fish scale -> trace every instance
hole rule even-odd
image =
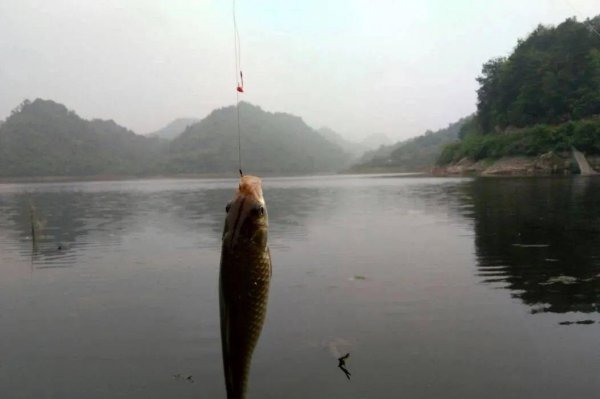
[[[266,244],[267,230],[266,212],[261,218],[250,216],[248,210],[255,206],[265,206],[259,184],[257,193],[244,194],[244,183],[248,183],[248,178],[259,179],[244,175],[240,184],[240,189],[231,206],[230,213],[226,219],[221,257],[220,282],[221,333],[225,379],[228,399],[241,399],[245,397],[252,355],[262,329],[266,314],[271,272],[270,252]],[[239,230],[235,230],[239,223]]]

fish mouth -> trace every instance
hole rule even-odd
[[[240,243],[250,240],[256,230],[266,226],[266,211],[265,202],[262,194],[261,181],[258,177],[252,176],[243,176],[240,180],[240,184],[234,200],[228,205],[228,213],[226,221],[229,232],[229,249],[232,250]]]
[[[264,203],[264,200],[262,190],[262,182],[260,178],[256,176],[246,175],[241,177],[238,189],[236,196],[243,195],[253,197],[257,201]]]

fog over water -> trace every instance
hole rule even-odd
[[[443,126],[475,111],[475,80],[484,62],[493,57],[509,54],[517,38],[525,37],[539,23],[556,24],[571,16],[584,19],[597,13],[597,0],[504,1],[486,2],[427,0],[423,1],[311,1],[295,2],[238,0],[238,15],[242,46],[242,67],[247,78],[244,99],[268,110],[289,112],[303,117],[313,127],[328,126],[351,138],[361,138],[374,133],[384,133],[395,139],[403,139]],[[231,6],[230,1],[186,0],[155,2],[138,0],[90,2],[23,0],[2,0],[0,4],[0,93],[0,118],[4,119],[23,99],[41,97],[63,103],[85,118],[113,119],[139,133],[154,131],[177,117],[203,117],[213,109],[235,102],[234,60]]]

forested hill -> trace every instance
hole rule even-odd
[[[296,174],[337,171],[347,166],[349,157],[339,146],[326,139],[296,116],[284,113],[271,113],[243,101],[240,105],[242,155],[244,173]],[[235,107],[231,106],[216,110],[200,122],[189,127],[170,143],[166,161],[166,166],[169,173],[202,173],[206,172],[221,173],[236,170],[238,163],[238,142]]]
[[[344,150],[353,159],[360,157],[369,148],[360,143],[349,140],[344,137],[330,128],[326,127],[322,127],[317,130],[318,133],[329,141],[335,144]]]
[[[481,76],[477,78],[479,85],[476,117],[462,129],[461,136],[465,139],[460,143],[447,147],[440,159],[441,164],[459,160],[464,157],[478,159],[517,155],[536,155],[551,151],[566,151],[573,145],[589,153],[600,153],[600,15],[579,23],[576,19],[568,19],[557,26],[538,26],[525,40],[519,40],[513,52],[507,57],[494,58],[483,65]]]
[[[136,174],[149,173],[156,168],[157,158],[161,150],[161,143],[159,139],[140,136],[110,120],[84,120],[62,105],[52,101],[38,99],[32,102],[25,100],[0,127],[0,176],[11,177],[36,176],[76,176],[118,174]]]
[[[423,135],[387,146],[382,146],[377,150],[365,154],[357,164],[352,167],[352,171],[358,172],[385,171],[389,170],[410,172],[415,171],[422,171],[430,168],[436,161],[445,145],[457,141],[459,132],[462,126],[473,117],[468,117],[452,123],[446,128],[435,131],[428,131]]]
[[[238,164],[238,140],[235,107],[217,109],[203,120],[187,127],[184,132],[170,142],[159,138],[139,135],[111,121],[82,119],[76,113],[53,101],[37,99],[33,102],[25,101],[0,125],[0,177],[130,175],[142,176],[172,174],[220,174],[236,172]],[[248,103],[240,103],[240,110],[242,133],[242,154],[245,173],[304,174],[340,171],[348,166],[350,155],[303,122],[301,118],[283,113],[270,113]]]
[[[149,134],[149,136],[153,136],[158,137],[169,140],[173,139],[182,133],[188,127],[200,121],[200,119],[194,118],[179,118],[174,120],[162,128],[156,131]]]
[[[379,147],[390,145],[392,142],[384,133],[375,133],[370,135],[359,141],[353,141],[346,138],[331,129],[327,127],[323,127],[318,129],[317,132],[331,142],[340,146],[345,152],[351,156],[352,161],[356,161],[366,153],[371,153]]]
[[[478,92],[478,110],[477,119],[481,132],[485,134],[509,127],[522,127],[540,123],[554,124],[583,118],[600,113],[600,34],[600,16],[582,23],[571,18],[555,27],[538,26],[525,40],[520,40],[513,52],[508,58],[495,58],[484,64],[481,76],[477,79],[480,85]]]

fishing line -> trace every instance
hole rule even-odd
[[[233,0],[232,14],[233,18],[234,38],[235,64],[236,95],[236,110],[237,122],[238,144],[238,163],[240,176],[243,176],[242,168],[241,141],[241,126],[240,121],[239,98],[239,94],[244,92],[243,74],[241,70],[241,45],[236,16],[236,0]]]

